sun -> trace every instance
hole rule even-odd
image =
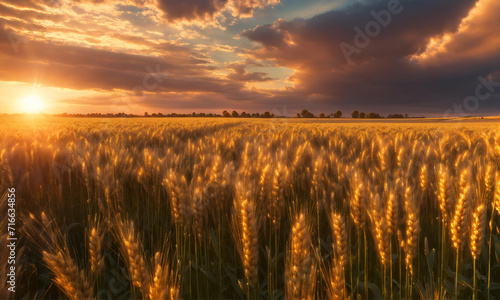
[[[45,107],[45,103],[41,97],[35,94],[32,94],[25,97],[20,100],[20,107],[22,111],[22,112],[31,113],[38,113],[42,111]]]

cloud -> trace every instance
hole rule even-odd
[[[276,65],[294,69],[295,73],[290,78],[295,84],[294,93],[307,95],[303,106],[357,108],[370,107],[381,112],[399,105],[415,108],[422,111],[436,109],[444,109],[474,91],[479,74],[485,76],[500,68],[498,64],[500,45],[496,36],[491,33],[500,30],[500,24],[494,16],[499,4],[493,0],[480,0],[484,14],[474,13],[476,1],[464,0],[446,0],[440,1],[423,0],[419,1],[401,1],[402,12],[394,14],[386,27],[381,26],[379,35],[370,39],[368,45],[347,59],[339,46],[342,42],[355,46],[356,27],[365,30],[365,25],[374,20],[373,14],[387,9],[387,1],[372,1],[365,5],[357,4],[318,15],[310,19],[278,20],[272,24],[261,25],[240,34],[259,45],[246,52],[244,56],[258,60],[272,60]],[[442,52],[426,64],[417,63],[412,57],[426,52],[430,39],[450,33],[455,39]],[[467,19],[477,27],[460,25]],[[489,50],[485,52],[478,51],[479,48]],[[485,56],[474,56],[481,53]]]
[[[1,2],[6,2],[10,5],[20,8],[27,8],[41,10],[45,10],[47,6],[52,7],[58,6],[60,1],[54,0],[17,0],[15,1],[3,1]]]
[[[472,57],[476,63],[482,60],[484,63],[493,61],[498,55],[498,51],[500,48],[500,37],[492,32],[500,29],[500,20],[497,16],[497,12],[500,11],[500,2],[492,0],[484,0],[476,3],[476,6],[472,9],[467,17],[463,19],[457,31],[450,33],[439,35],[431,38],[425,50],[412,57],[415,60],[419,63],[425,65],[441,63],[451,65],[461,62],[470,61]]]
[[[70,45],[49,43],[42,41],[26,40],[3,28],[0,21],[0,59],[2,66],[0,73],[0,81],[13,81],[24,82],[35,81],[41,85],[60,87],[80,90],[84,89],[109,90],[119,89],[124,90],[132,90],[138,86],[153,86],[156,78],[160,78],[161,82],[155,90],[160,91],[180,91],[213,92],[222,93],[240,88],[244,85],[210,75],[213,68],[208,60],[204,59],[204,55],[174,42],[166,42],[159,45],[157,51],[161,51],[163,55],[159,56],[148,56],[120,53],[110,50],[96,49]]]
[[[244,64],[232,64],[228,66],[228,67],[234,71],[228,75],[227,78],[231,80],[237,81],[248,82],[261,82],[274,80],[273,79],[269,77],[268,78],[266,73],[264,72],[247,72]]]
[[[23,10],[19,10],[18,8],[6,5],[0,2],[0,16],[4,17],[12,17],[23,20],[25,19],[32,20],[44,20],[59,21],[63,21],[67,18],[62,14],[47,13],[43,8],[44,7],[38,6],[36,4],[30,5],[33,4],[29,2],[23,3],[27,6]],[[37,8],[39,9],[32,9]]]
[[[258,98],[259,92],[248,90],[245,86],[246,81],[262,81],[271,80],[262,72],[247,72],[244,67],[234,67],[232,75],[227,77],[221,69],[219,73],[216,64],[210,56],[211,52],[222,49],[228,52],[234,52],[236,48],[217,44],[211,46],[193,45],[177,40],[165,40],[163,34],[153,38],[147,31],[116,30],[122,28],[110,22],[110,17],[113,13],[121,19],[119,10],[106,15],[97,14],[102,5],[77,7],[73,5],[64,8],[79,16],[77,21],[68,16],[68,21],[53,19],[54,24],[34,21],[37,19],[46,19],[59,10],[35,11],[22,21],[18,19],[24,12],[18,8],[0,4],[0,8],[16,19],[0,19],[0,81],[24,83],[82,91],[95,91],[98,95],[64,101],[60,103],[92,107],[111,105],[120,107],[126,104],[135,107],[139,105],[147,107],[149,100],[162,101],[166,103],[186,100],[193,105],[199,104],[218,106],[215,102],[243,102]],[[120,7],[113,5],[109,7],[132,11],[132,7]],[[115,102],[124,97],[132,102]],[[96,17],[103,21],[95,25]],[[203,96],[212,101],[202,101]],[[165,104],[164,106],[175,107],[175,105]],[[189,102],[195,98],[199,100]]]
[[[239,17],[239,18],[252,16],[255,9],[277,4],[281,1],[277,0],[184,0],[180,1],[176,0],[157,0],[157,7],[164,12],[165,19],[170,22],[183,21],[209,21],[213,19],[224,12],[229,12],[234,17]]]
[[[223,9],[227,5],[227,0],[186,0],[182,1],[170,0],[158,0],[158,6],[165,14],[167,19],[173,21],[181,19],[184,20],[203,19],[207,19],[212,18],[215,14]]]
[[[356,46],[356,28],[363,31],[388,4],[397,0],[365,1],[320,14],[308,19],[279,20],[242,31],[239,36],[248,40],[224,40],[216,29],[205,30],[172,22],[230,22],[237,18],[250,17],[256,9],[278,4],[278,0],[175,0],[117,1],[81,0],[77,2],[20,0],[14,3],[0,0],[0,81],[21,82],[78,90],[93,90],[98,95],[62,101],[69,104],[103,108],[113,100],[117,109],[130,104],[135,108],[186,110],[235,109],[250,111],[308,109],[317,113],[356,109],[381,113],[443,111],[475,92],[479,75],[500,74],[500,37],[493,33],[500,31],[500,22],[496,15],[500,8],[498,0],[400,0],[401,12],[390,16],[390,20],[368,44],[346,58],[339,44],[344,43]],[[481,109],[492,108],[498,93],[490,100],[481,104]]]

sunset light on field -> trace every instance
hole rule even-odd
[[[0,225],[4,242],[0,249],[0,300],[23,299],[271,299],[384,299],[489,300],[500,298],[500,0],[0,0]]]

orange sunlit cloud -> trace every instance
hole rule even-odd
[[[476,3],[475,7],[470,10],[468,14],[461,22],[456,31],[431,38],[424,52],[414,55],[412,59],[422,64],[431,63],[455,62],[457,60],[467,60],[471,58],[496,55],[500,47],[500,37],[496,34],[492,34],[492,28],[500,28],[500,20],[498,17],[498,11],[500,11],[500,2],[493,0],[481,0]]]

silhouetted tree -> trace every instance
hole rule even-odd
[[[324,113],[320,113],[319,118],[325,118],[325,114]]]
[[[239,116],[238,112],[234,111],[231,113],[231,117],[238,117]]]
[[[340,118],[342,116],[342,112],[340,111],[336,111],[334,115],[334,118]]]
[[[360,112],[359,115],[360,118],[365,118],[366,116],[367,115],[363,112]]]
[[[300,113],[297,113],[296,116],[298,118],[302,117],[301,116]]]
[[[359,116],[359,112],[357,110],[353,110],[355,111],[352,111],[351,116],[353,118],[358,118]]]
[[[223,117],[230,117],[232,116],[228,113],[230,112],[227,112],[225,109],[222,113]]]
[[[386,118],[404,118],[404,115],[400,114],[391,114]]]
[[[369,113],[367,117],[370,118],[374,119],[377,118],[382,118],[379,114],[371,112],[372,113]]]
[[[302,117],[307,118],[313,118],[314,116],[315,115],[311,113],[307,110],[301,110],[303,111],[301,113]]]
[[[270,118],[273,116],[269,113],[271,112],[266,111],[262,116],[264,118]]]
[[[149,117],[149,116],[148,112],[145,112],[144,115],[145,117]]]

